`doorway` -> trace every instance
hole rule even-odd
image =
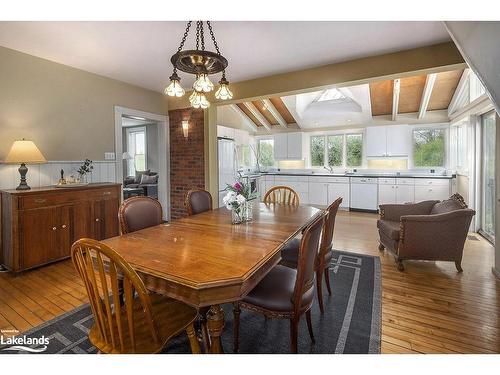
[[[136,195],[143,195],[158,199],[163,208],[163,220],[170,220],[170,181],[169,140],[168,117],[122,107],[115,107],[115,134],[116,166],[116,182],[121,183],[124,190],[124,198]]]
[[[481,224],[480,233],[487,239],[493,243],[495,239],[495,163],[495,153],[496,131],[495,124],[496,120],[494,111],[481,115],[482,139],[481,176]]]

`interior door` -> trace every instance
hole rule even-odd
[[[55,208],[43,208],[41,209],[26,210],[21,213],[19,218],[20,222],[22,255],[20,260],[22,268],[29,268],[46,263],[53,259],[52,253],[55,246],[55,234],[58,229],[55,222]]]
[[[481,192],[481,233],[489,240],[494,241],[495,231],[495,156],[495,144],[496,132],[495,128],[496,116],[494,111],[483,115],[481,119],[482,125],[482,157],[481,161],[482,165]]]

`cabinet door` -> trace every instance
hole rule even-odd
[[[93,227],[94,237],[98,240],[102,240],[108,238],[113,237],[118,235],[118,210],[119,202],[117,198],[110,198],[97,201],[94,202],[93,207],[93,219],[94,229]]]
[[[287,150],[288,138],[286,133],[281,133],[283,134],[275,134],[274,137],[274,156],[275,160],[282,160],[287,159]]]
[[[309,182],[309,204],[313,205],[317,205],[326,206],[328,203],[328,183],[313,182]]]
[[[327,204],[329,205],[334,202],[337,198],[342,197],[342,202],[339,208],[349,208],[350,204],[350,187],[349,183],[329,183],[328,186],[328,200]]]
[[[379,205],[384,204],[392,204],[396,203],[396,185],[390,185],[380,184],[378,187],[378,203]]]
[[[82,238],[97,238],[94,236],[93,227],[94,227],[92,213],[92,205],[90,201],[84,201],[76,204],[72,207],[71,212],[70,218],[71,224],[70,228],[71,236],[71,241],[74,242]]]
[[[72,206],[64,206],[56,208],[56,225],[57,229],[55,232],[55,244],[54,249],[52,255],[52,259],[58,259],[70,256],[70,252],[71,246],[73,242],[71,232],[72,227],[71,222],[71,216]]]
[[[302,159],[302,134],[300,133],[290,133],[288,134],[287,145],[287,158],[290,159]]]
[[[415,201],[415,189],[413,185],[406,185],[400,184],[402,185],[396,185],[396,203],[401,204],[407,203],[411,203]]]
[[[448,198],[450,194],[450,190],[449,186],[437,185],[439,186],[419,186],[415,185],[415,202],[418,202],[428,200],[443,200]]]
[[[408,156],[411,151],[411,128],[407,125],[397,125],[393,126],[387,126],[386,129],[387,156]]]
[[[370,157],[377,156],[386,156],[387,152],[386,126],[372,126],[366,128],[366,133],[365,137],[366,139],[366,156]]]
[[[22,211],[19,215],[21,250],[21,268],[29,268],[46,263],[53,259],[52,253],[55,246],[55,242],[57,227],[55,221],[55,208],[44,208]]]

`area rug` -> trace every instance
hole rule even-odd
[[[316,342],[311,344],[304,316],[300,323],[298,345],[299,353],[335,354],[348,353],[366,354],[371,353],[380,353],[381,327],[381,275],[379,258],[350,252],[336,251],[329,269],[333,295],[329,296],[324,286],[325,313],[321,314],[316,299],[312,311],[312,322]],[[29,338],[47,337],[49,341],[45,348],[37,346],[41,353],[95,353],[96,349],[92,346],[87,337],[87,333],[93,322],[92,314],[88,305],[84,305],[22,334]],[[266,319],[261,315],[243,309],[240,318],[240,353],[269,353],[274,354],[290,352],[289,320]],[[222,306],[225,312],[225,325],[222,341],[226,353],[232,353],[232,335],[233,327],[232,304],[227,304]],[[163,353],[190,353],[187,335],[183,334],[169,342]],[[0,349],[0,353],[26,353],[26,350],[11,350],[5,346]]]

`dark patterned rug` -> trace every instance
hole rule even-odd
[[[380,353],[381,325],[381,278],[379,258],[347,252],[335,251],[330,270],[331,274],[332,296],[329,296],[324,286],[325,314],[321,314],[316,300],[312,310],[312,320],[316,343],[312,344],[308,334],[305,318],[300,321],[298,345],[299,353],[323,353],[327,354],[342,353]],[[87,337],[87,333],[93,322],[92,314],[88,305],[84,305],[76,309],[22,334],[28,338],[39,338],[43,336],[50,340],[43,353],[95,353],[96,349],[92,346]],[[265,320],[263,316],[242,309],[240,328],[240,353],[289,353],[289,322],[285,320]],[[226,352],[232,352],[232,330],[233,320],[231,303],[223,306],[225,313],[225,327],[222,340]],[[189,345],[185,333],[170,341],[163,353],[190,353]],[[0,353],[28,353],[23,350],[11,350],[5,346],[0,349]],[[44,345],[30,346],[44,350]]]

